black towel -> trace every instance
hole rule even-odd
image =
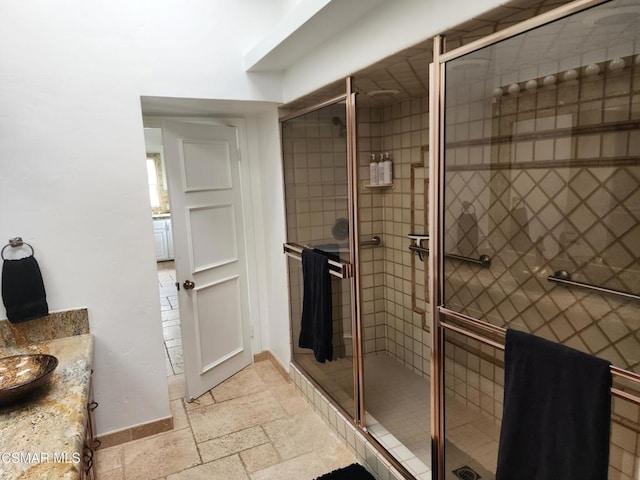
[[[504,407],[499,447],[496,480],[606,480],[608,472],[611,402],[610,390],[612,381],[609,362],[559,344],[525,333],[509,329],[506,337]]]
[[[19,323],[48,315],[48,308],[43,280],[40,269],[36,260],[32,255],[18,260],[5,259],[3,263],[2,278],[2,297],[6,310],[7,318],[13,323]]]
[[[313,349],[314,355],[318,362],[323,363],[327,360],[331,361],[333,356],[332,337],[333,333],[332,322],[332,300],[331,283],[328,260],[327,256],[320,252],[305,248],[302,253],[303,287],[303,302],[301,326],[299,341],[299,347]]]

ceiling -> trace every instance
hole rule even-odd
[[[563,22],[563,28],[554,29],[550,26],[533,31],[519,37],[519,41],[499,44],[492,50],[491,67],[475,70],[475,76],[497,75],[515,69],[523,70],[523,59],[529,59],[532,66],[538,68],[541,61],[551,58],[558,62],[572,54],[579,55],[588,52],[587,48],[603,50],[604,45],[611,46],[611,42],[640,44],[640,31],[637,27],[640,16],[640,3],[636,0],[616,0],[582,13],[569,22]],[[370,106],[380,106],[401,102],[407,99],[426,96],[428,92],[428,66],[432,59],[432,41],[429,40],[397,53],[353,74],[359,105]],[[516,0],[442,33],[445,39],[445,50],[449,51],[571,2],[564,0]],[[290,112],[311,107],[343,94],[346,80],[342,79],[283,106],[283,111]],[[599,12],[611,11],[615,8],[622,13],[616,17],[598,19]],[[608,24],[608,37],[594,34],[597,26]],[[569,43],[555,42],[553,33],[562,35]],[[613,22],[624,24],[618,29],[609,27]],[[588,28],[588,22],[593,22],[592,29]]]
[[[265,39],[244,55],[244,63],[248,71],[282,71],[293,62],[299,59],[329,38],[338,34],[359,18],[363,18],[369,11],[375,9],[384,0],[351,0],[344,2],[326,0],[300,1],[294,12],[298,15],[289,15],[279,23]]]

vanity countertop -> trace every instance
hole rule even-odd
[[[45,353],[57,357],[59,363],[46,385],[13,404],[0,406],[0,480],[62,479],[80,479],[80,473],[87,416],[87,403],[89,396],[93,350],[93,336],[89,333],[51,339],[28,345],[0,347],[0,357],[25,353]]]

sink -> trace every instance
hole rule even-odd
[[[12,402],[18,399],[29,392],[41,386],[47,382],[51,374],[58,365],[58,361],[56,357],[46,354],[23,354],[0,358],[0,403],[4,404]]]

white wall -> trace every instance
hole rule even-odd
[[[94,388],[99,407],[96,412],[97,431],[101,434],[169,416],[169,410],[150,211],[146,182],[144,141],[140,104],[140,95],[278,101],[282,95],[277,75],[244,74],[241,54],[254,44],[276,20],[272,2],[257,0],[231,2],[216,0],[133,2],[122,0],[100,2],[36,0],[32,2],[2,1],[0,13],[0,239],[20,235],[34,247],[45,278],[50,310],[87,306],[95,339]]]
[[[284,190],[282,164],[280,153],[280,136],[271,134],[266,128],[278,119],[275,114],[264,113],[258,120],[261,125],[259,140],[264,153],[277,152],[277,155],[267,155],[262,165],[262,201],[265,211],[265,268],[266,278],[264,294],[267,300],[268,312],[267,324],[263,328],[263,337],[269,346],[268,348],[282,365],[288,368],[291,356],[290,339],[288,280],[286,269],[286,259],[282,249],[283,244],[286,240],[286,229],[284,213]]]
[[[285,257],[282,252],[282,246],[286,239],[284,216],[284,199],[277,110],[274,109],[249,116],[246,123],[248,135],[252,140],[248,146],[248,154],[252,167],[250,171],[251,199],[250,207],[253,211],[252,235],[254,240],[255,253],[251,259],[254,271],[249,273],[251,284],[257,286],[252,297],[254,309],[252,315],[254,322],[254,351],[270,350],[277,358],[280,363],[287,368],[290,362],[287,279]],[[256,279],[251,279],[253,272]],[[259,339],[255,337],[259,331]]]

